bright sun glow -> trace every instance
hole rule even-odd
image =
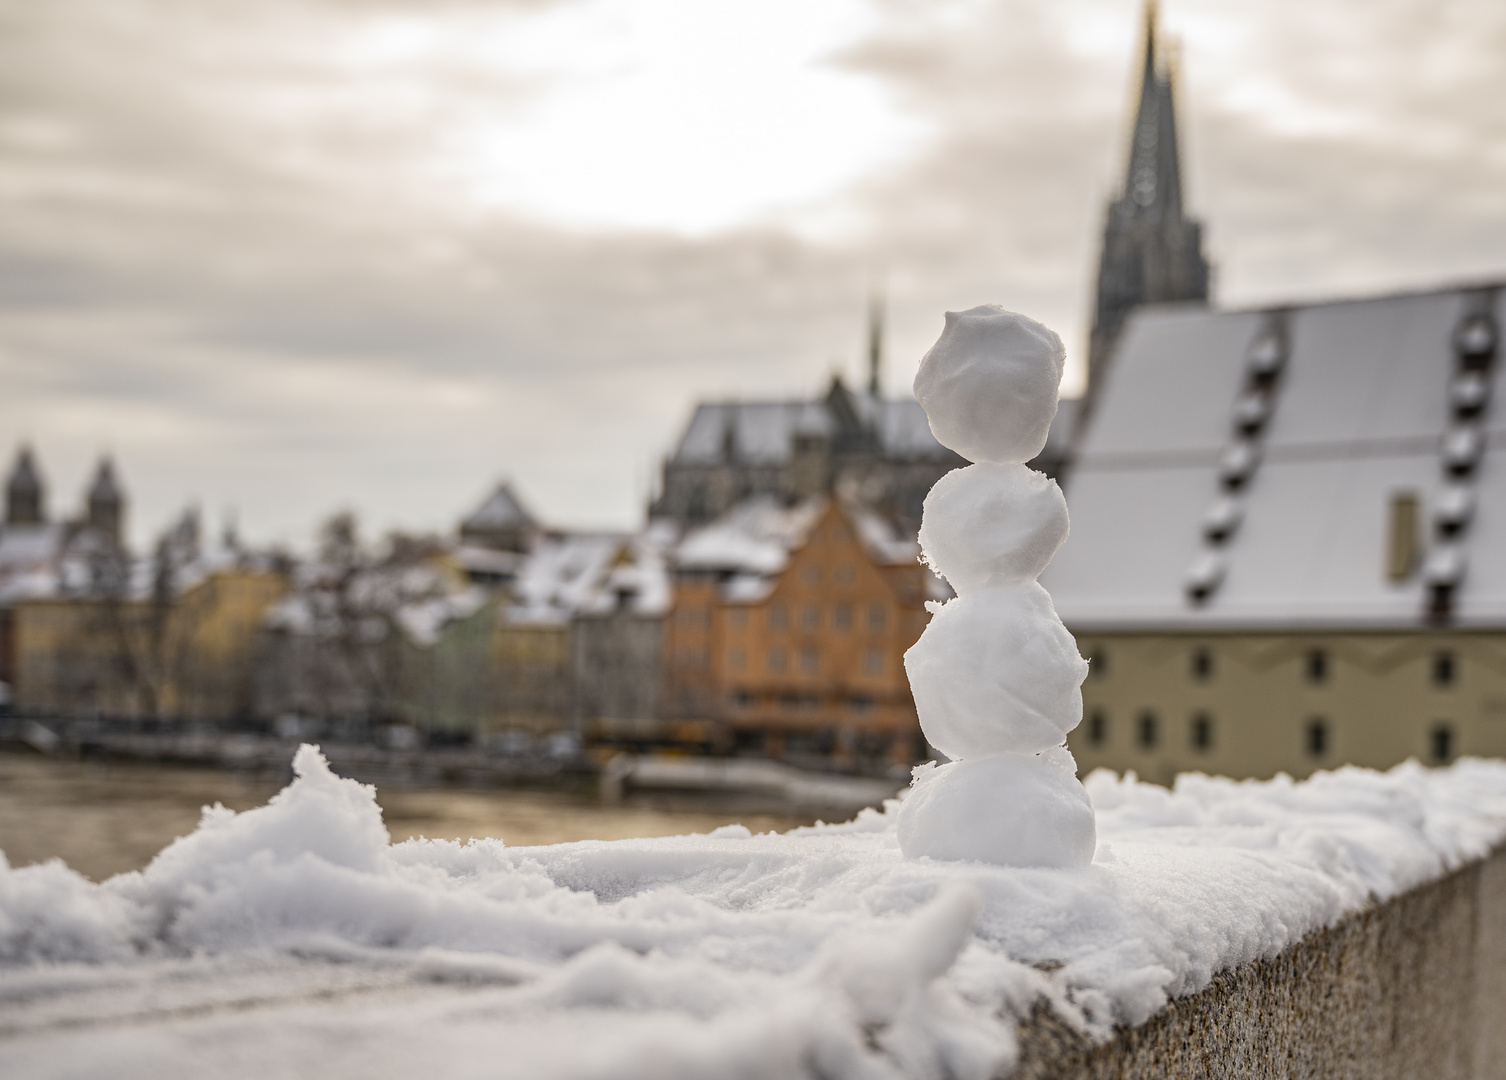
[[[828,198],[881,165],[914,151],[924,134],[921,121],[902,112],[878,80],[841,65],[838,55],[873,29],[873,15],[864,0],[811,3],[806,0],[653,0],[627,5],[609,0],[569,0],[561,5],[489,18],[387,20],[365,27],[344,56],[367,77],[444,72],[427,90],[438,93],[437,169],[481,205],[503,208],[569,227],[616,227],[702,234],[782,211],[800,210]]]

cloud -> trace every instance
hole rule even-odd
[[[944,310],[995,299],[1057,325],[1080,360],[1102,212],[1119,173],[1139,14],[1134,0],[852,0],[807,34],[797,5],[727,3],[727,26],[705,15],[677,38],[675,3],[267,0],[0,0],[0,378],[0,443],[34,437],[65,505],[102,448],[119,454],[139,540],[192,497],[212,508],[234,503],[250,536],[301,539],[324,511],[355,505],[376,526],[448,528],[501,475],[511,475],[546,517],[562,523],[630,523],[639,517],[653,471],[697,398],[816,392],[836,367],[858,374],[865,292],[878,275],[891,293],[889,387],[902,393]],[[1209,0],[1165,4],[1165,24],[1181,38],[1183,144],[1192,208],[1207,220],[1222,301],[1237,304],[1393,288],[1501,271],[1506,243],[1506,13],[1485,2],[1274,3],[1234,10]]]

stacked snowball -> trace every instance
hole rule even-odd
[[[921,769],[901,811],[897,832],[904,855],[1026,866],[1082,866],[1091,862],[1096,843],[1094,812],[1063,740],[1083,715],[1080,688],[1088,668],[1037,578],[1068,535],[1068,512],[1057,483],[1023,464],[1042,451],[1054,416],[1065,353],[1057,334],[1029,318],[989,305],[947,314],[942,336],[922,361],[914,389],[938,441],[976,463],[942,477],[925,500],[920,540],[926,562],[950,583],[957,596],[939,608],[905,661],[923,731],[931,745],[953,761]]]

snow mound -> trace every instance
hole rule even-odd
[[[1089,671],[1072,636],[1059,619],[1047,591],[1035,581],[977,589],[939,606],[919,640],[905,654],[905,665],[922,726],[929,744],[952,759],[971,758],[998,753],[1037,753],[1060,745],[1082,719],[1081,684]]]
[[[938,442],[973,462],[1022,463],[1035,458],[1044,448],[1057,407],[1057,397],[1065,361],[1065,348],[1057,334],[1034,320],[989,303],[961,312],[946,312],[943,334],[922,360],[913,387]]]
[[[286,1075],[564,1078],[753,1077],[889,1078],[947,1076],[982,1080],[1010,1066],[1016,1024],[1043,998],[1069,1023],[1096,1038],[1148,1018],[1172,996],[1194,992],[1227,967],[1276,954],[1305,934],[1485,855],[1506,836],[1506,764],[1466,759],[1443,771],[1407,764],[1384,774],[1348,768],[1303,781],[1235,782],[1189,774],[1172,791],[1099,771],[1085,781],[1099,831],[1092,864],[1070,869],[1019,868],[978,861],[903,857],[897,802],[844,824],[753,836],[738,828],[697,836],[510,849],[500,840],[389,843],[372,788],[333,775],[315,748],[302,748],[294,782],[266,806],[239,814],[217,807],[145,869],[94,885],[58,862],[16,869],[0,861],[0,998],[6,1018],[0,1075],[190,1078]],[[977,784],[1003,784],[1008,758],[926,770],[914,793],[966,814]],[[1033,759],[1069,780],[1064,750]]]
[[[1065,499],[1055,481],[1023,465],[977,464],[947,473],[932,488],[925,501],[919,541],[931,569],[946,579],[959,595],[989,584],[1006,584],[1036,580],[1068,536],[1069,520]]]

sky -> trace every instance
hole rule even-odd
[[[903,395],[946,310],[994,301],[1047,322],[1068,341],[1067,393],[1078,392],[1104,204],[1118,189],[1137,70],[1139,0],[208,0],[0,0],[0,455],[30,441],[40,458],[54,516],[77,514],[93,463],[112,453],[128,493],[131,540],[142,545],[188,504],[254,542],[305,545],[321,518],[350,508],[373,537],[388,529],[447,532],[503,478],[548,525],[627,528],[640,522],[658,470],[698,399],[802,396],[822,392],[835,372],[861,380],[866,298],[876,286],[887,296],[885,391]],[[1234,307],[1418,288],[1506,274],[1506,12],[1499,0],[1165,0],[1160,19],[1176,45],[1184,176],[1190,210],[1204,221],[1218,304]]]

